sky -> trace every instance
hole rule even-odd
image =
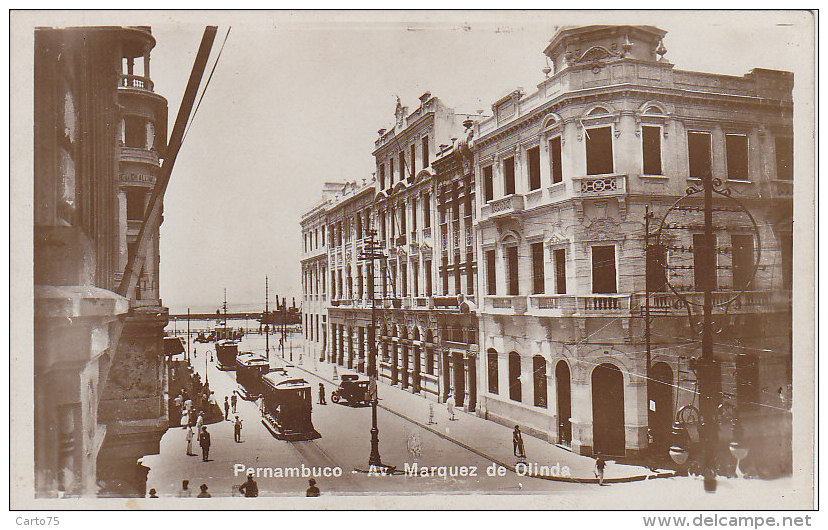
[[[212,78],[178,156],[166,195],[161,237],[160,285],[162,300],[172,311],[213,311],[221,305],[225,287],[230,311],[260,311],[264,304],[265,275],[269,276],[271,304],[277,294],[300,299],[300,216],[320,199],[322,182],[333,180],[362,180],[375,171],[372,153],[378,129],[391,125],[397,96],[413,110],[421,94],[429,91],[460,113],[491,112],[492,102],[519,86],[531,94],[544,76],[545,56],[541,53],[558,26],[613,23],[652,24],[666,30],[666,57],[679,69],[741,75],[756,67],[795,71],[795,112],[806,109],[809,70],[813,63],[812,20],[807,13],[649,12],[486,11],[256,12],[156,12],[140,14],[88,13],[81,22],[56,22],[52,25],[102,24],[150,25],[158,43],[152,53],[151,75],[156,91],[169,101],[169,132],[173,125],[205,24],[219,26],[206,78],[229,27],[231,31]]]

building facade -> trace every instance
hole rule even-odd
[[[375,189],[353,189],[328,208],[330,283],[330,362],[364,371],[370,313],[364,263],[358,260],[368,222],[387,260],[377,260],[374,281],[380,378],[440,403],[448,399],[480,416],[512,426],[582,454],[634,458],[646,453],[663,459],[671,442],[671,427],[677,418],[691,427],[699,412],[695,361],[700,355],[700,303],[706,282],[713,282],[722,446],[737,437],[752,449],[744,465],[758,473],[777,474],[790,470],[792,215],[792,75],[786,72],[755,69],[741,77],[678,70],[665,58],[664,31],[652,26],[587,26],[560,29],[543,52],[550,62],[545,77],[530,94],[519,88],[493,103],[491,117],[458,115],[426,92],[413,112],[398,101],[393,128],[380,130],[373,154],[376,161]],[[701,178],[712,177],[723,192],[715,198],[715,265],[702,262]]]
[[[167,101],[153,92],[149,71],[149,53],[156,43],[148,27],[103,27],[62,29],[40,28],[35,30],[34,247],[35,291],[35,487],[37,496],[110,494],[143,496],[147,470],[137,462],[141,456],[157,452],[160,439],[167,427],[166,380],[162,338],[168,315],[158,296],[158,230],[136,296],[131,301],[116,294],[132,243],[135,239],[166,143]],[[135,58],[141,59],[136,72]]]
[[[480,204],[478,228],[482,269],[478,288],[485,293],[480,313],[482,416],[507,424],[518,424],[537,435],[583,454],[638,455],[652,444],[665,446],[677,410],[696,401],[693,359],[700,354],[699,336],[673,286],[698,303],[705,273],[713,276],[718,301],[744,290],[737,302],[716,306],[720,330],[715,351],[722,373],[722,401],[746,416],[774,416],[781,402],[776,390],[790,384],[790,306],[792,151],[792,76],[786,72],[755,70],[742,77],[680,71],[664,58],[663,31],[650,26],[591,26],[559,30],[544,52],[555,67],[530,95],[517,89],[492,105],[493,116],[475,126],[475,163]],[[713,174],[740,199],[757,221],[753,226],[721,195],[715,203],[722,210],[717,227],[717,268],[702,272],[697,262],[703,225],[689,218],[701,212],[701,201],[688,200],[695,210],[684,208],[669,236],[646,258],[644,241],[645,211],[653,212],[653,232],[669,208],[691,185],[701,189],[700,177]],[[646,277],[651,283],[651,363],[648,375],[644,316]],[[756,439],[755,462],[775,452]]]

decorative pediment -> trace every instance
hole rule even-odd
[[[603,46],[593,46],[583,53],[580,58],[576,59],[574,63],[596,63],[608,59],[620,57],[621,53],[616,53],[609,50]]]
[[[569,243],[569,239],[561,233],[556,231],[551,233],[546,239],[546,244],[549,246],[560,245]]]

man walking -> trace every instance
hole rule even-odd
[[[594,473],[599,482],[599,486],[603,486],[604,476],[604,471],[606,466],[606,462],[601,455],[598,455],[596,459]]]
[[[518,425],[516,425],[513,432],[513,444],[514,456],[521,458],[525,458],[524,443],[523,445],[522,435]]]
[[[241,440],[242,420],[236,414],[234,424],[234,441],[240,444]]]
[[[224,418],[226,422],[229,418],[229,411],[230,407],[227,396],[225,396],[224,401],[224,405],[225,416]]]
[[[202,427],[202,429],[199,435],[199,443],[202,450],[202,461],[205,462],[209,461],[209,453],[211,442],[210,435],[206,427]]]
[[[319,385],[319,404],[324,405],[326,405],[325,389],[324,384],[320,382]]]
[[[258,497],[258,487],[256,482],[253,478],[253,471],[247,473],[247,481],[240,486],[239,490],[243,495],[245,497]]]
[[[233,413],[236,414],[237,410],[237,396],[234,392],[230,399]]]

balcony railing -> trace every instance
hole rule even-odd
[[[482,207],[481,212],[481,216],[483,219],[509,216],[521,211],[524,209],[524,197],[521,195],[509,195],[507,196],[490,202]]]
[[[761,291],[746,291],[737,298],[733,299],[736,294],[734,291],[717,291],[713,293],[713,309],[714,313],[727,311],[729,313],[752,313],[766,311],[783,310],[791,306],[790,291],[776,291],[765,290]],[[671,292],[650,293],[650,311],[656,314],[681,315],[686,315],[686,307],[681,297]],[[703,303],[704,297],[704,292],[682,292],[682,296],[692,303],[691,310],[698,311]],[[632,299],[632,308],[644,312],[646,303],[644,293],[635,293]]]
[[[591,197],[614,196],[626,194],[627,190],[627,175],[623,174],[611,174],[605,175],[584,176],[574,177],[573,195],[579,197]]]
[[[154,85],[152,81],[148,77],[126,74],[122,74],[121,79],[120,86],[126,88],[132,88],[150,91],[153,91]]]
[[[529,296],[529,313],[541,316],[548,316],[572,314],[577,310],[577,299],[575,295],[561,294],[547,295],[540,294]]]
[[[484,307],[487,312],[499,314],[522,314],[526,312],[527,308],[527,297],[523,296],[490,296],[485,296],[484,303]]]
[[[612,312],[629,312],[630,308],[630,294],[594,294],[580,297],[581,301],[580,308],[583,312],[595,312],[599,313]]]

